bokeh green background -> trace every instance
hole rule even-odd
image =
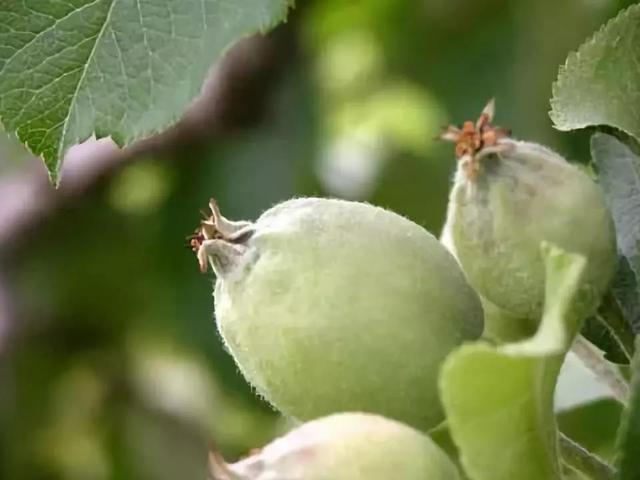
[[[301,195],[335,196],[365,200],[395,210],[438,234],[443,222],[450,179],[455,166],[451,146],[434,141],[443,124],[475,118],[490,97],[497,98],[497,124],[511,127],[516,137],[551,145],[571,160],[587,161],[586,133],[559,134],[552,129],[548,115],[551,84],[566,55],[623,6],[625,2],[600,0],[320,0],[300,2],[288,21],[270,35],[283,35],[287,43],[279,74],[269,84],[260,118],[222,134],[204,136],[161,153],[132,161],[37,221],[0,251],[1,277],[7,295],[2,306],[5,336],[0,344],[0,479],[34,479],[203,479],[206,475],[206,452],[211,443],[231,460],[264,443],[289,425],[252,393],[223,348],[213,321],[212,274],[202,275],[184,237],[193,231],[210,196],[215,196],[228,218],[251,219],[278,201]],[[30,163],[15,141],[3,135],[0,139],[0,179],[9,179]]]

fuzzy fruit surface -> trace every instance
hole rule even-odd
[[[368,204],[331,199],[301,198],[284,202],[267,211],[250,228],[253,234],[244,236],[240,255],[232,260],[217,243],[207,249],[208,256],[218,275],[215,288],[215,311],[219,331],[242,372],[259,393],[285,414],[303,421],[341,411],[367,411],[391,417],[421,429],[431,428],[444,419],[437,392],[437,378],[440,365],[449,352],[464,341],[477,338],[483,331],[482,309],[477,295],[468,284],[454,257],[424,228],[394,213]]]
[[[339,413],[306,423],[268,445],[258,453],[235,464],[226,465],[215,457],[211,467],[214,480],[389,480],[459,480],[459,475],[456,468],[446,455],[428,436],[401,423],[377,415],[360,413]]]
[[[495,152],[484,155],[478,161],[480,170],[475,179],[469,179],[461,161],[450,197],[448,218],[444,236],[451,245],[470,282],[481,295],[498,307],[518,317],[538,320],[541,315],[544,298],[544,267],[540,247],[542,241],[551,242],[570,252],[582,254],[588,259],[588,265],[575,313],[584,317],[596,307],[613,274],[615,263],[615,237],[612,221],[600,189],[586,174],[568,163],[556,153],[537,144],[501,138]]]

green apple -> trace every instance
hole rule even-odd
[[[501,129],[490,126],[492,107],[491,103],[475,126],[468,121],[461,131],[451,126],[444,137],[456,142],[458,168],[449,201],[447,220],[442,239],[456,255],[471,284],[479,294],[506,314],[518,318],[539,320],[544,302],[545,270],[540,248],[542,242],[550,242],[569,252],[581,254],[589,261],[575,309],[575,315],[586,316],[597,306],[613,275],[616,259],[615,235],[612,219],[599,186],[584,172],[550,149],[534,143],[513,140]]]
[[[217,276],[215,288],[215,314],[220,334],[242,373],[263,397],[283,413],[302,421],[342,411],[363,411],[381,414],[426,431],[444,419],[437,392],[438,368],[449,352],[465,341],[478,338],[484,326],[481,303],[452,255],[427,230],[395,213],[368,204],[331,199],[301,198],[284,202],[265,212],[256,222],[229,222],[212,205],[213,216],[203,224],[195,245],[203,269],[209,261]]]
[[[444,452],[426,435],[406,425],[377,415],[361,413],[339,413],[306,423],[268,445],[253,455],[234,464],[228,465],[216,455],[212,455],[210,464],[213,480],[431,480],[459,480],[459,472]]]

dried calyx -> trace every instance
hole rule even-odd
[[[245,249],[244,245],[254,232],[253,223],[245,221],[230,221],[223,217],[215,200],[210,198],[209,205],[211,215],[202,220],[199,227],[189,239],[189,244],[192,250],[196,253],[201,271],[206,273],[209,260],[214,271],[218,276],[225,272],[234,259],[242,255]]]
[[[491,125],[495,112],[495,102],[492,98],[487,104],[476,122],[466,121],[461,127],[453,126],[448,126],[440,137],[444,140],[455,143],[455,154],[470,182],[475,182],[481,169],[480,160],[486,155],[508,151],[512,147],[499,141],[510,136],[510,130]]]

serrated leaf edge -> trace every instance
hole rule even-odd
[[[576,49],[570,52],[565,60],[564,64],[560,65],[556,79],[552,84],[552,95],[550,101],[551,108],[548,114],[553,123],[553,127],[560,131],[570,131],[588,127],[603,125],[609,125],[614,127],[635,138],[640,142],[640,138],[625,128],[615,122],[608,124],[596,124],[589,122],[574,123],[571,127],[562,126],[558,124],[562,115],[557,112],[556,107],[558,101],[556,97],[558,92],[559,86],[562,81],[567,69],[580,61],[581,51],[598,42],[608,28],[613,24],[636,9],[640,11],[640,4],[634,4],[622,10],[616,15],[603,24],[596,32]]]

